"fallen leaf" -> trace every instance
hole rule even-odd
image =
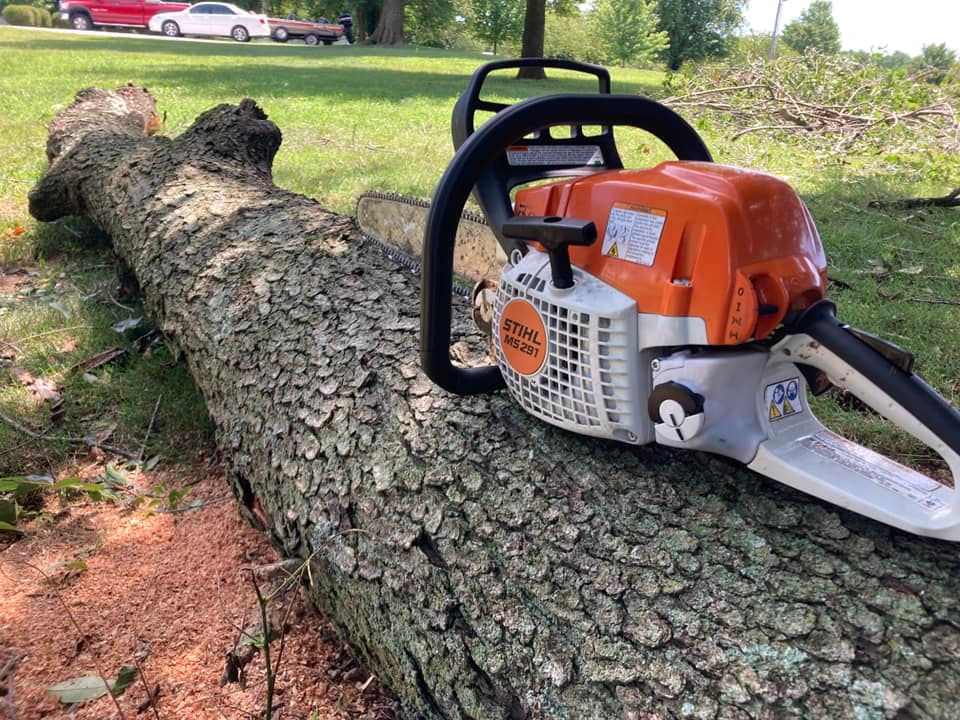
[[[123,333],[138,326],[141,322],[142,318],[128,318],[112,325],[111,328],[118,333]]]
[[[110,684],[99,676],[84,676],[64,681],[48,688],[47,696],[64,704],[72,704],[95,699],[103,696],[110,692]]]
[[[897,272],[902,274],[917,275],[923,272],[924,266],[922,265],[916,265],[914,266],[910,266],[899,269]]]
[[[127,350],[117,347],[113,347],[84,360],[73,367],[87,372],[102,366],[124,355]]]
[[[49,401],[56,402],[60,401],[60,395],[55,384],[51,381],[43,378],[37,378],[30,389],[33,394],[44,400]]]
[[[117,428],[117,424],[114,423],[109,426],[91,431],[91,436],[99,443],[104,443],[110,438]]]
[[[57,302],[50,302],[48,307],[50,307],[63,315],[66,320],[70,320],[73,314]]]
[[[10,368],[11,375],[33,395],[43,400],[58,403],[61,399],[60,394],[57,389],[56,384],[48,379],[35,377],[31,372],[23,368]]]
[[[116,681],[112,682],[111,693],[116,697],[122,695],[129,686],[133,683],[136,678],[137,671],[135,666],[128,666],[120,667]]]
[[[31,385],[35,379],[33,375],[27,370],[23,368],[14,367],[10,368],[10,372],[14,379],[23,385]]]
[[[115,487],[122,487],[130,484],[130,477],[128,473],[121,468],[117,468],[114,464],[110,463],[105,467],[105,481],[109,484]]]
[[[23,226],[17,225],[12,229],[12,233],[14,236],[18,236],[24,233],[25,230],[24,230]]]

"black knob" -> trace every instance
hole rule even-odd
[[[674,400],[679,404],[687,416],[698,414],[704,411],[704,398],[687,387],[677,382],[669,381],[655,386],[648,400],[648,413],[651,420],[655,423],[663,422],[660,413],[660,405],[667,400]]]
[[[597,237],[597,229],[593,221],[555,216],[515,216],[503,224],[502,231],[504,235],[518,239],[536,241],[545,247],[549,254],[553,284],[560,289],[570,288],[574,284],[568,249],[569,246],[588,246],[593,244]]]

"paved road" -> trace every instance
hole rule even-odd
[[[15,27],[9,25],[0,18],[0,25],[4,32],[18,32],[22,31],[55,33],[81,35],[96,37],[113,37],[146,40],[154,40],[160,42],[185,42],[223,44],[224,43],[241,44],[226,38],[221,39],[191,38],[182,37],[172,38],[144,31],[132,32],[119,32],[103,30],[83,31],[61,28]],[[291,41],[287,43],[278,43],[268,38],[253,38],[249,44],[268,45],[276,47],[284,46],[291,47],[307,48],[313,51],[326,46],[322,44],[315,46],[307,46],[299,41]],[[342,37],[336,44],[349,44]]]

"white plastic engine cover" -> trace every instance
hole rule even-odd
[[[645,409],[650,390],[649,364],[652,354],[638,352],[636,301],[578,268],[574,268],[575,286],[561,291],[552,286],[548,255],[531,249],[517,265],[506,267],[500,279],[494,309],[494,342],[498,362],[510,393],[528,412],[549,423],[580,433],[637,444],[653,440],[653,427]]]

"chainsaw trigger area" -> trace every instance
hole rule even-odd
[[[835,318],[833,303],[823,301],[812,306],[792,327],[792,331],[770,349],[770,361],[762,381],[767,390],[760,411],[767,405],[767,436],[748,468],[850,510],[915,534],[960,541],[960,496],[955,488],[960,475],[960,413],[923,380],[904,369],[904,357],[891,353],[890,344],[867,341]],[[906,466],[828,430],[808,408],[784,412],[791,395],[790,382],[798,381],[798,392],[803,390],[803,376],[795,369],[807,365],[826,376],[833,385],[851,394],[891,423],[915,438],[942,458],[952,477],[953,487],[932,476]]]

